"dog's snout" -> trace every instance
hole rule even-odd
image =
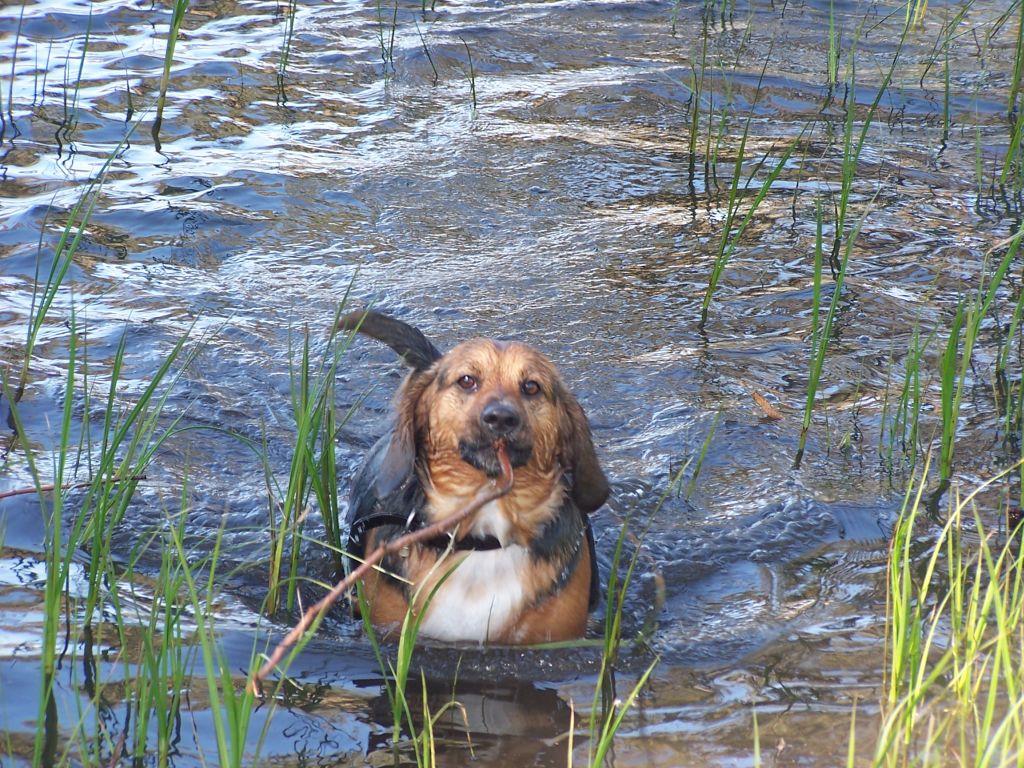
[[[520,426],[522,419],[518,410],[505,400],[495,400],[485,406],[481,414],[481,420],[483,424],[489,431],[498,436],[510,434]]]

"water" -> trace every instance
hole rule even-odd
[[[1009,2],[971,7],[950,44],[948,99],[940,32],[961,6],[936,1],[908,37],[857,166],[848,223],[862,222],[825,370],[818,414],[803,463],[793,467],[808,376],[816,199],[830,212],[839,186],[846,105],[854,105],[857,131],[899,42],[904,9],[882,4],[836,3],[842,32],[841,73],[861,25],[856,89],[827,86],[829,2],[751,3],[711,14],[705,30],[700,4],[661,2],[452,2],[422,13],[415,4],[381,8],[374,3],[299,4],[290,36],[287,5],[212,1],[191,8],[178,46],[159,140],[150,135],[170,14],[147,3],[45,1],[7,8],[0,23],[3,125],[0,149],[0,364],[17,369],[32,308],[32,276],[47,270],[68,213],[114,154],[66,284],[41,332],[20,414],[42,455],[57,441],[70,309],[74,306],[100,379],[127,333],[123,399],[136,398],[172,347],[187,332],[204,343],[164,408],[185,425],[229,429],[267,444],[271,471],[283,479],[293,443],[289,366],[305,327],[321,352],[336,305],[347,290],[419,326],[443,349],[475,334],[526,339],[555,359],[587,410],[616,498],[594,518],[606,571],[623,513],[652,513],[675,472],[715,430],[692,495],[670,494],[653,519],[628,614],[634,628],[647,615],[656,577],[664,578],[667,596],[651,644],[660,666],[617,741],[615,765],[751,765],[755,707],[763,750],[781,765],[834,765],[844,760],[853,702],[860,744],[870,750],[881,683],[887,536],[907,478],[884,468],[877,455],[887,387],[899,387],[913,328],[943,328],[963,293],[976,287],[987,250],[1019,225],[1020,197],[992,183],[1008,141],[1006,99],[1013,69],[1014,20],[998,21]],[[437,703],[445,701],[455,669],[478,763],[564,766],[570,703],[586,712],[593,694],[596,652],[424,649]],[[389,738],[390,716],[375,659],[354,623],[336,615],[290,671],[303,687],[274,712],[258,710],[253,731],[268,727],[261,755],[289,764],[359,764]],[[225,524],[226,557],[237,565],[266,550],[267,491],[260,460],[235,438],[208,430],[178,435],[158,456],[112,545],[120,559],[180,505],[181,481],[190,483],[187,535],[200,552]],[[35,730],[41,633],[42,517],[33,496],[0,500],[5,550],[0,566],[0,721],[21,759]],[[392,353],[361,342],[346,355],[337,383],[340,410],[371,393],[338,444],[341,486],[382,426],[400,372]],[[797,147],[732,258],[703,328],[699,309],[729,206],[729,186],[743,130],[749,200],[789,142]],[[256,570],[229,579],[220,603],[223,650],[233,670],[246,667],[253,648],[287,629],[257,616],[265,589]],[[1008,460],[983,365],[964,405],[957,476],[967,484],[988,477]],[[216,754],[206,694],[196,690],[181,730],[176,766]],[[57,681],[61,740],[73,740],[87,671],[80,662],[63,667]],[[704,34],[708,44],[697,159],[690,158],[691,78],[700,75]],[[109,636],[97,643],[98,674],[116,690],[128,671]],[[444,764],[467,761],[466,727],[457,720],[445,729]],[[0,488],[28,487],[30,478],[16,449],[0,472]],[[127,705],[110,696],[95,716],[119,734]],[[937,379],[925,380],[924,435],[937,424]],[[622,695],[652,657],[639,651],[623,661]],[[784,417],[769,420],[751,397],[766,395]],[[322,578],[328,558],[313,551],[308,569]],[[137,567],[152,575],[160,561],[151,553]]]

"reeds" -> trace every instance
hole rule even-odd
[[[196,635],[198,639],[216,738],[218,765],[242,768],[251,764],[252,755],[247,754],[249,725],[256,701],[256,695],[250,686],[236,687],[232,668],[221,652],[217,642],[215,601],[218,593],[216,579],[221,537],[219,535],[205,565],[206,588],[189,567],[184,567],[181,572],[196,619]],[[170,534],[178,560],[187,564],[189,556],[178,528],[170,527]],[[250,677],[255,671],[255,658],[250,665]]]
[[[148,469],[167,441],[181,430],[181,417],[166,416],[167,398],[203,343],[186,330],[171,346],[156,369],[129,400],[123,394],[131,328],[127,326],[110,361],[89,360],[73,298],[68,303],[65,368],[59,420],[46,458],[26,431],[21,411],[21,396],[31,381],[30,361],[41,330],[49,321],[58,298],[72,294],[66,279],[100,198],[104,178],[127,138],[118,145],[70,211],[46,270],[38,276],[26,337],[23,363],[15,383],[4,368],[0,381],[24,460],[33,480],[46,527],[41,553],[47,576],[43,588],[40,687],[32,765],[112,764],[129,755],[139,762],[154,754],[160,765],[168,764],[185,694],[194,683],[195,647],[199,646],[213,710],[220,765],[247,765],[247,735],[252,699],[236,693],[232,670],[217,649],[213,601],[218,597],[216,567],[220,538],[208,558],[196,561],[184,546],[187,483],[182,489],[182,508],[162,531],[155,531],[138,543],[125,567],[112,545]],[[129,714],[120,735],[106,731],[97,715],[109,694],[93,649],[101,635],[113,632],[115,648],[138,647],[138,655],[119,657],[127,684]],[[87,706],[76,700],[79,713],[72,722],[60,723],[54,682],[60,669],[76,670],[80,659],[85,672],[80,685]],[[137,578],[137,560],[156,548],[161,568],[154,579]],[[196,629],[185,629],[184,615],[195,617]]]
[[[132,681],[131,715],[127,720],[121,753],[138,756],[153,754],[159,764],[164,765],[169,761],[175,736],[175,724],[179,717],[194,656],[190,641],[192,632],[186,627],[186,604],[181,597],[185,591],[188,562],[177,555],[177,542],[184,541],[186,514],[179,514],[176,520],[169,518],[167,531],[155,535],[142,542],[125,575],[127,587],[133,599],[131,608],[123,608],[119,602],[116,616],[118,626],[131,626],[133,622],[142,628],[139,664],[142,674],[133,675],[130,659],[123,659],[123,679]],[[159,592],[151,598],[137,590],[134,570],[137,557],[153,546],[159,546],[160,568],[154,582]],[[186,511],[187,495],[183,493],[182,512]],[[148,602],[149,612],[142,609]]]
[[[822,295],[823,242],[821,207],[819,203],[817,210],[817,232],[814,262],[810,364],[806,397],[803,418],[794,465],[799,467],[803,456],[812,419],[818,388],[822,377],[833,326],[836,319],[853,245],[864,219],[855,227],[848,240],[834,277],[832,293],[823,324],[819,319]]]
[[[903,380],[899,394],[891,411],[888,399],[888,389],[881,416],[881,424],[879,432],[879,455],[889,473],[895,471],[897,450],[911,472],[916,465],[920,450],[920,419],[922,403],[922,371],[923,355],[934,336],[930,336],[922,342],[919,327],[915,326],[903,362]]]
[[[83,393],[86,413],[91,406],[89,391],[82,388],[81,333],[73,310],[69,327],[67,363],[60,423],[47,483],[24,428],[18,404],[4,381],[15,427],[24,448],[25,459],[33,477],[46,522],[42,553],[47,575],[44,596],[39,725],[33,759],[37,765],[55,736],[54,678],[62,656],[61,621],[67,622],[67,633],[82,634],[89,640],[99,619],[99,606],[109,603],[121,618],[119,591],[121,573],[114,565],[111,541],[126,512],[138,484],[162,444],[175,433],[177,422],[161,418],[162,408],[173,381],[189,358],[182,353],[188,336],[182,336],[134,403],[124,406],[117,397],[125,351],[124,337],[114,357],[109,374],[110,382],[97,453],[88,450],[75,414],[76,393]],[[77,552],[89,551],[87,563],[79,579],[85,586],[84,595],[72,600],[67,593],[74,574],[79,574]],[[150,621],[147,635],[151,648],[163,641],[173,645],[175,624],[169,625],[170,637],[158,641],[165,628]],[[85,453],[90,479],[81,484],[73,481],[76,454]],[[150,657],[148,670],[160,680],[180,676]],[[80,747],[85,753],[96,748],[97,734]],[[94,684],[91,698],[98,700],[101,686]],[[71,505],[72,486],[85,488],[75,494]],[[144,686],[142,700],[151,701]]]
[[[1020,230],[1015,237],[1011,238],[1006,252],[986,282],[985,270],[991,251],[986,255],[977,289],[960,303],[951,322],[946,344],[940,360],[941,402],[942,424],[939,469],[940,478],[939,495],[947,487],[953,475],[953,466],[960,411],[971,370],[974,349],[979,340],[982,324],[988,316],[997,294],[1018,251],[1024,230]]]
[[[287,0],[283,12],[285,18],[281,50],[278,67],[278,77],[280,82],[285,76],[290,59],[294,37],[295,27],[295,21],[298,9],[298,0]]]
[[[1005,184],[1014,178],[1018,187],[1024,182],[1024,159],[1021,155],[1021,144],[1024,137],[1024,118],[1019,101],[1024,77],[1024,5],[1020,5],[1019,12],[1013,74],[1008,96],[1007,111],[1010,121],[1010,137],[1000,173],[999,184]]]
[[[712,299],[725,269],[732,257],[740,240],[752,221],[758,209],[789,160],[800,140],[791,141],[759,186],[740,223],[736,226],[735,221],[756,175],[768,159],[767,153],[760,159],[741,187],[744,164],[746,160],[745,150],[754,111],[761,89],[761,85],[770,57],[765,60],[754,99],[747,117],[737,150],[729,193],[725,221],[701,306],[701,328],[707,323]]]
[[[890,546],[884,716],[873,761],[875,766],[949,765],[951,757],[961,765],[990,766],[1016,765],[1024,751],[1024,670],[1019,663],[1024,653],[1024,572],[1019,525],[1016,530],[988,530],[983,521],[978,497],[988,486],[1003,479],[1005,472],[961,497],[957,493],[949,500],[945,523],[937,527],[922,517],[928,468],[927,460],[916,482],[910,483]]]
[[[389,74],[395,72],[394,53],[395,38],[398,22],[398,4],[396,0],[389,23],[387,22],[381,0],[377,0],[376,4],[378,40],[385,79],[386,83]]]
[[[816,200],[816,235],[814,255],[810,364],[803,419],[794,462],[794,467],[799,467],[803,457],[812,420],[817,394],[824,371],[824,367],[854,245],[874,202],[874,195],[858,221],[850,227],[848,223],[850,215],[850,195],[857,176],[857,169],[874,117],[896,71],[913,16],[909,13],[888,68],[857,131],[855,124],[855,102],[847,105],[844,124],[838,196],[833,198],[835,209],[833,225],[834,232],[828,260],[833,280],[832,292],[824,322],[820,322],[819,317],[822,304],[822,276],[824,244],[823,206]],[[862,36],[859,29],[848,56],[848,98],[852,98],[856,91],[856,42]]]
[[[97,204],[110,169],[138,125],[137,121],[129,129],[126,135],[108,156],[99,170],[84,188],[76,203],[71,209],[49,262],[49,268],[46,276],[41,275],[44,254],[40,251],[36,272],[21,370],[15,390],[12,394],[12,402],[19,400],[29,380],[31,359],[42,328],[59,293],[63,292],[66,277],[73,263],[73,258],[84,236]]]
[[[467,42],[463,38],[462,43],[465,48],[467,56],[468,74],[467,72],[470,88],[471,103],[474,113],[477,108],[476,76],[472,57],[472,53]]]
[[[326,353],[316,362],[311,357],[310,333],[308,327],[303,333],[299,359],[295,361],[296,351],[292,349],[290,366],[292,412],[295,423],[295,449],[291,458],[287,483],[283,489],[269,483],[271,504],[269,528],[271,546],[268,575],[267,613],[274,615],[282,606],[280,591],[284,587],[283,608],[294,611],[301,570],[300,563],[304,524],[314,502],[324,521],[328,545],[334,559],[336,572],[340,572],[342,536],[340,528],[336,471],[335,441],[338,429],[346,422],[351,410],[339,422],[334,409],[334,385],[339,361],[347,348],[348,340],[335,345],[335,331],[331,333]],[[267,478],[273,478],[267,466]]]
[[[158,151],[160,150],[160,142],[159,138],[170,79],[170,75],[174,60],[174,54],[178,38],[189,4],[189,0],[174,0],[164,54],[164,61],[158,93],[155,116],[151,131],[154,143]]]

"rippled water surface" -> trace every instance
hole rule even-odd
[[[628,614],[635,632],[664,579],[665,594],[652,641],[623,659],[622,695],[656,654],[660,659],[651,683],[623,725],[613,758],[617,766],[753,765],[754,710],[763,752],[778,765],[835,765],[845,761],[853,702],[864,751],[871,752],[882,676],[887,538],[908,478],[879,459],[880,436],[916,326],[924,336],[948,321],[964,291],[974,290],[988,250],[1018,227],[1021,198],[999,174],[1010,136],[1006,115],[1018,22],[1009,2],[932,4],[902,42],[903,6],[821,0],[746,3],[544,2],[333,3],[197,2],[186,13],[159,135],[152,131],[171,11],[148,2],[44,0],[5,7],[0,17],[0,367],[16,378],[33,310],[34,276],[47,273],[66,221],[92,182],[103,179],[69,274],[41,330],[19,411],[45,476],[58,435],[72,308],[101,394],[89,406],[102,419],[103,386],[122,337],[127,341],[119,403],[132,402],[184,334],[195,356],[163,406],[186,427],[160,450],[112,542],[115,557],[127,562],[189,495],[186,532],[198,552],[223,532],[225,571],[267,556],[268,481],[257,453],[231,432],[264,446],[271,474],[285,479],[294,443],[290,369],[307,328],[320,355],[340,299],[375,303],[423,329],[442,348],[479,334],[527,339],[557,361],[587,410],[616,498],[594,518],[604,573],[625,513],[650,523]],[[449,696],[454,675],[479,765],[565,765],[571,711],[589,711],[599,659],[598,651],[422,650],[438,703]],[[359,765],[390,738],[390,716],[376,660],[358,625],[334,616],[290,669],[303,689],[254,715],[253,743],[266,725],[260,756],[281,765]],[[0,565],[0,723],[17,759],[29,760],[39,701],[43,520],[34,495],[0,499],[4,552]],[[794,465],[810,364],[816,211],[821,204],[828,250],[842,180],[844,127],[851,109],[855,141],[896,52],[901,61],[876,109],[849,193],[848,226],[859,226],[804,460]],[[339,413],[366,397],[337,445],[340,489],[381,430],[400,371],[392,353],[361,341],[345,354],[337,382]],[[59,742],[103,721],[106,762],[123,728],[134,648],[102,631],[93,651],[108,692],[94,711],[80,661],[64,665],[56,677]],[[223,652],[240,679],[254,650],[288,629],[258,614],[266,589],[259,567],[229,576],[218,604]],[[981,369],[964,407],[957,467],[960,480],[987,478],[1007,460],[990,388]],[[739,241],[702,327],[699,312],[729,209],[731,181],[738,166],[742,215],[786,148],[795,149]],[[200,685],[182,716],[174,765],[192,766],[217,754],[209,703]],[[5,397],[0,491],[32,485]],[[444,732],[442,765],[468,763],[467,727],[457,719]],[[925,372],[922,435],[935,427],[938,380]],[[830,9],[840,30],[839,85],[828,87]],[[670,479],[711,438],[691,491]],[[310,544],[306,575],[330,579],[329,556]],[[160,556],[149,552],[135,566],[141,575],[157,573]],[[751,394],[766,396],[782,417],[768,417]]]

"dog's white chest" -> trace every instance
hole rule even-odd
[[[435,595],[428,608],[420,629],[421,635],[444,641],[483,642],[498,638],[522,610],[525,597],[523,580],[530,563],[530,555],[527,549],[518,545],[510,545],[498,549],[468,553],[447,579]],[[457,562],[453,556],[439,566],[443,569]]]
[[[511,525],[508,519],[501,510],[498,501],[492,501],[481,508],[477,514],[471,529],[472,533],[478,536],[494,536],[503,545],[508,543],[511,530]]]

